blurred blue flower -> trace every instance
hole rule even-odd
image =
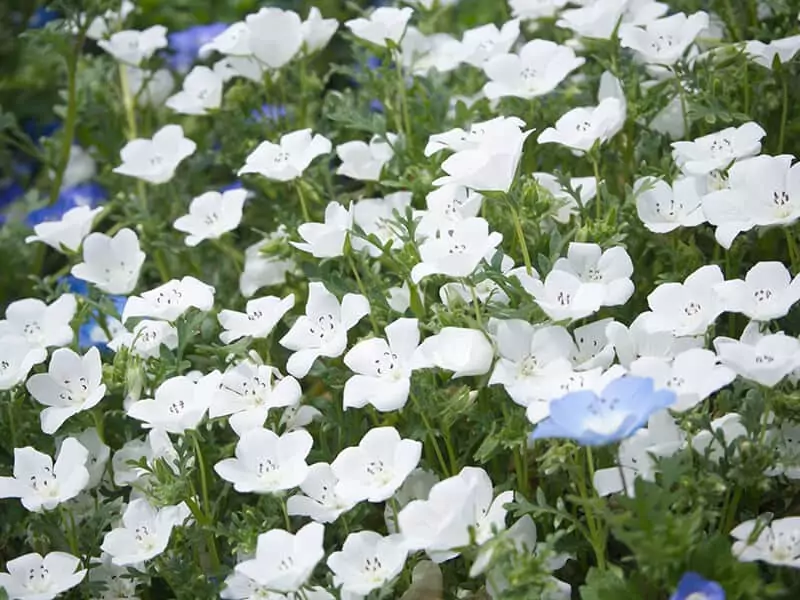
[[[219,193],[223,193],[227,191],[238,189],[243,189],[244,187],[243,183],[239,179],[233,182],[225,185],[219,188]]]
[[[52,121],[41,123],[32,119],[26,119],[22,124],[22,129],[35,144],[38,145],[41,138],[50,136],[61,127],[61,121]]]
[[[384,113],[384,105],[379,99],[374,99],[370,101],[369,107],[371,112]]]
[[[367,59],[366,63],[367,69],[373,70],[377,69],[381,66],[382,62],[380,58],[371,54]]]
[[[224,23],[214,23],[206,25],[201,25],[190,27],[184,30],[171,33],[168,36],[169,49],[173,52],[168,56],[168,63],[175,69],[182,72],[188,71],[198,56],[200,47],[211,41],[218,35],[227,29],[228,25]]]
[[[698,574],[693,572],[687,572],[682,577],[675,592],[669,600],[725,600],[725,593],[721,585],[716,582],[707,580]]]
[[[600,395],[588,390],[573,392],[550,402],[550,416],[539,423],[531,435],[531,439],[565,438],[574,440],[582,445],[593,446],[608,444],[625,439],[646,424],[651,415],[674,404],[676,397],[673,391],[665,390],[654,391],[653,379],[630,376],[623,376],[609,383]]]
[[[24,196],[25,191],[20,184],[13,180],[9,179],[0,183],[0,209],[4,208]]]
[[[108,338],[100,321],[103,317],[105,327],[112,336],[122,327],[117,318],[108,316],[102,317],[97,310],[93,309],[85,321],[79,326],[78,337],[78,345],[81,350],[86,350],[94,346],[101,351],[107,351]],[[65,286],[67,292],[80,296],[89,296],[89,287],[88,283],[71,275],[67,275],[58,279],[58,283]],[[108,295],[104,297],[112,303],[118,315],[121,315],[128,297],[113,295]]]
[[[107,193],[98,183],[89,182],[80,184],[63,190],[54,204],[31,211],[25,218],[26,224],[32,227],[43,222],[60,220],[67,211],[78,206],[86,206],[94,208],[107,200]]]
[[[281,118],[285,118],[287,113],[285,107],[280,105],[264,104],[259,108],[252,111],[251,114],[252,119],[257,122],[261,122],[265,120],[272,121],[276,121]]]
[[[36,29],[44,27],[48,23],[61,17],[59,12],[46,7],[39,7],[30,18],[28,22],[28,27],[32,29]]]

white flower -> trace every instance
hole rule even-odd
[[[180,114],[193,115],[204,115],[213,110],[220,108],[222,100],[223,80],[221,76],[207,66],[195,66],[183,81],[183,89],[166,100],[166,106]]]
[[[219,322],[225,331],[220,334],[220,340],[225,344],[229,344],[243,337],[262,338],[267,338],[277,324],[294,305],[295,299],[294,294],[290,294],[285,298],[281,299],[274,296],[269,296],[253,299],[247,302],[245,312],[240,312],[224,309],[218,315]]]
[[[747,272],[744,280],[739,279],[729,280],[717,285],[716,290],[728,312],[741,313],[755,321],[768,321],[786,316],[791,308],[800,298],[800,277],[791,278],[789,271],[780,261],[764,261],[758,263]]]
[[[412,369],[438,368],[455,372],[453,378],[474,375],[482,375],[488,373],[491,368],[494,355],[493,347],[482,331],[467,328],[445,327],[438,333],[425,339],[419,346],[412,362]]]
[[[97,41],[98,46],[113,56],[119,61],[132,66],[137,67],[144,61],[148,59],[159,49],[167,47],[168,43],[166,35],[168,29],[161,25],[156,25],[142,31],[132,30],[119,31],[113,34],[107,39]]]
[[[318,523],[312,522],[299,529],[295,535],[283,530],[274,529],[258,536],[256,558],[237,564],[235,568],[237,572],[249,577],[269,590],[284,592],[296,592],[305,584],[317,564],[324,556],[323,542],[324,526]]]
[[[279,69],[291,61],[299,52],[304,40],[302,28],[302,22],[298,14],[293,11],[270,7],[260,9],[258,13],[247,15],[246,22],[249,33],[249,46],[253,56],[270,69]]]
[[[758,518],[741,523],[731,531],[730,535],[737,539],[732,548],[733,553],[741,562],[750,562],[759,561],[773,565],[800,568],[800,517],[790,517],[779,519],[775,519],[768,523],[760,522]],[[752,539],[758,529],[758,534]]]
[[[576,371],[583,371],[598,368],[607,369],[614,360],[615,353],[613,345],[606,335],[607,327],[613,320],[609,318],[592,322],[577,328],[573,331],[574,343],[571,348],[570,357]]]
[[[136,100],[139,106],[162,107],[175,88],[175,83],[172,73],[167,69],[158,69],[154,71],[145,70],[125,65],[124,69],[129,83],[131,96]]]
[[[455,224],[466,219],[478,216],[484,196],[461,185],[448,184],[440,187],[427,194],[426,198],[427,210],[415,212],[415,217],[420,217],[415,233],[417,238],[423,240],[427,238],[441,236]]]
[[[407,24],[414,12],[410,7],[400,8],[380,7],[373,11],[368,18],[359,18],[346,21],[345,26],[357,37],[371,43],[383,47],[387,47],[387,40],[398,45],[405,32]]]
[[[476,279],[481,279],[473,287],[460,282],[449,282],[440,287],[439,294],[442,303],[449,307],[461,302],[469,305],[473,300],[473,293],[478,302],[485,304],[505,305],[509,304],[509,298],[500,285],[491,279],[488,272],[494,253],[490,252],[479,264],[475,272]],[[513,259],[507,255],[503,255],[500,262],[499,269],[502,275],[509,277],[517,277],[521,274],[525,276],[525,266],[514,268]],[[531,277],[538,277],[538,273],[532,271]]]
[[[569,179],[569,185],[572,190],[577,193],[577,199],[567,189],[562,187],[555,176],[548,173],[538,172],[532,174],[537,184],[551,194],[556,203],[554,207],[556,211],[552,218],[560,223],[568,223],[572,215],[578,214],[580,207],[584,207],[595,198],[597,189],[597,180],[593,177],[577,177]]]
[[[748,432],[742,423],[741,415],[734,413],[728,413],[719,418],[712,420],[709,428],[698,432],[691,439],[691,446],[694,451],[706,456],[711,460],[718,462],[727,454],[727,449],[734,440],[746,437]],[[718,439],[722,437],[723,443]]]
[[[270,234],[263,240],[248,247],[245,252],[245,265],[239,281],[239,290],[245,298],[251,297],[262,287],[282,284],[285,280],[286,274],[295,270],[297,266],[293,260],[271,256],[265,252],[270,246],[289,237],[282,225],[278,230]]]
[[[353,218],[352,210],[344,207],[335,201],[331,201],[326,208],[324,218],[324,223],[303,223],[298,228],[298,234],[303,238],[304,242],[290,242],[292,246],[309,253],[316,258],[326,258],[342,256],[347,235],[352,226]]]
[[[642,25],[621,25],[619,29],[620,46],[633,49],[638,57],[648,64],[663,65],[669,66],[675,64],[693,43],[700,32],[707,28],[709,24],[709,15],[701,10],[689,16],[683,13],[677,13],[669,16],[654,20]]]
[[[693,177],[683,177],[675,180],[671,186],[664,181],[653,177],[645,177],[636,181],[634,185],[634,191],[638,216],[647,229],[655,233],[666,233],[681,227],[693,227],[705,222],[706,218],[702,208],[700,184],[700,179]]]
[[[236,458],[225,459],[215,464],[214,469],[221,478],[234,484],[234,489],[241,493],[256,493],[260,494],[273,493],[297,487],[305,480],[309,468],[305,461],[313,444],[313,439],[309,433],[302,429],[286,433],[280,436],[269,430],[261,428],[253,428],[242,432],[235,450]]]
[[[756,63],[771,70],[776,57],[780,63],[784,64],[790,61],[800,50],[800,34],[788,37],[773,40],[766,44],[757,40],[748,41],[745,45],[745,53]]]
[[[619,22],[637,25],[643,25],[662,16],[669,9],[666,4],[649,0],[597,0],[591,3],[580,2],[582,8],[566,10],[561,13],[561,18],[556,22],[557,26],[570,29],[579,36],[593,38],[610,39]]]
[[[289,373],[296,377],[305,377],[315,361],[322,356],[331,358],[340,356],[347,347],[347,332],[371,311],[369,304],[365,296],[349,293],[344,296],[341,303],[327,289],[322,282],[311,282],[309,286],[309,295],[306,307],[306,314],[298,318],[289,331],[278,343],[284,347],[295,352],[289,357],[286,368]]]
[[[0,321],[0,339],[9,336],[22,336],[34,347],[42,348],[67,346],[72,343],[75,334],[69,324],[75,315],[77,304],[75,297],[70,294],[63,294],[49,306],[39,299],[27,298],[10,303],[7,307],[5,313],[6,319]]]
[[[246,57],[252,54],[250,46],[250,30],[244,21],[238,21],[230,25],[221,33],[209,42],[201,46],[199,50],[199,57],[204,60],[215,51],[228,56]]]
[[[138,463],[144,458],[148,466],[153,467],[157,460],[161,460],[177,475],[179,471],[178,464],[179,457],[168,435],[164,430],[152,429],[144,440],[136,439],[128,441],[113,455],[112,460],[113,479],[116,486],[122,487],[134,484],[143,485],[150,476],[150,472],[130,463]]]
[[[160,184],[168,182],[172,179],[179,164],[186,158],[194,153],[196,149],[195,142],[185,137],[183,129],[180,125],[171,124],[163,127],[150,139],[138,138],[128,142],[120,153],[122,164],[112,170],[116,173],[137,178],[153,184]]]
[[[196,382],[187,376],[174,376],[164,381],[155,391],[154,398],[137,401],[130,406],[127,411],[128,416],[143,422],[143,426],[158,429],[162,429],[170,433],[184,433],[187,429],[196,429],[207,411],[218,380],[217,376],[212,373]]]
[[[758,331],[758,322],[751,322],[745,329],[739,341],[724,337],[719,337],[714,340],[714,346],[722,363],[734,370],[739,376],[756,382],[764,386],[773,387],[800,365],[800,342],[797,338],[788,336],[781,332],[773,334],[763,335]]]
[[[99,207],[93,209],[88,206],[81,205],[70,209],[64,213],[60,220],[54,221],[45,221],[34,226],[34,235],[25,238],[25,243],[42,242],[60,252],[64,252],[64,249],[76,252],[79,248],[83,240],[91,231],[95,219],[104,209]]]
[[[484,87],[484,92],[487,98],[492,99],[510,96],[529,99],[547,94],[552,91],[573,71],[585,63],[585,59],[576,57],[574,50],[566,46],[562,46],[548,40],[536,40],[526,43],[517,54],[505,54],[494,56],[482,66],[490,81]]]
[[[673,158],[685,173],[692,175],[705,175],[714,171],[727,168],[734,161],[758,155],[761,150],[761,140],[766,134],[763,128],[754,122],[748,122],[738,127],[731,127],[696,139],[690,142],[682,141],[672,143],[673,153]]]
[[[331,149],[331,141],[321,135],[312,135],[311,129],[304,129],[282,135],[278,144],[267,141],[262,142],[255,150],[248,155],[245,165],[238,171],[239,175],[246,173],[257,173],[267,178],[279,181],[288,181],[300,177],[305,170],[316,157],[329,153]]]
[[[336,147],[336,152],[342,163],[337,169],[336,173],[353,179],[365,181],[379,181],[384,166],[395,156],[393,147],[397,140],[397,135],[387,132],[386,137],[374,135],[368,144],[362,141],[350,141]]]
[[[509,4],[513,16],[523,20],[533,20],[554,17],[570,0],[509,0]]]
[[[357,235],[351,233],[350,241],[354,250],[359,251],[366,250],[369,255],[375,257],[380,257],[388,243],[401,243],[400,233],[401,228],[397,222],[396,214],[403,218],[412,201],[412,192],[401,191],[390,194],[383,198],[367,198],[359,200],[352,205],[353,222],[363,231],[364,235],[369,236],[373,235],[379,239],[380,246]]]
[[[495,56],[508,53],[519,36],[520,30],[520,23],[518,18],[505,22],[499,30],[493,23],[484,25],[468,30],[464,33],[459,51],[461,62],[469,64],[478,68],[482,68],[486,62]]]
[[[68,438],[62,443],[54,464],[50,457],[30,447],[14,448],[14,462],[13,477],[0,477],[0,498],[19,498],[23,506],[29,511],[36,512],[53,509],[60,504],[77,496],[89,484],[89,473],[85,465],[88,457],[88,450],[74,438]]]
[[[645,312],[637,316],[628,329],[620,323],[613,321],[606,326],[606,337],[613,345],[619,361],[622,366],[628,368],[633,361],[640,357],[651,357],[669,359],[688,349],[703,346],[703,338],[695,337],[677,337],[670,331],[653,331],[647,324],[653,314]]]
[[[348,535],[340,551],[332,553],[326,562],[334,574],[334,585],[341,586],[342,592],[363,596],[393,580],[403,571],[407,554],[407,550],[401,536],[395,535],[384,537],[372,531],[360,531]]]
[[[313,5],[309,10],[308,18],[302,24],[301,28],[304,46],[306,53],[312,53],[321,50],[327,46],[330,40],[338,29],[339,23],[336,19],[323,19],[320,10]]]
[[[20,335],[0,335],[1,342],[0,347],[0,390],[8,390],[14,387],[26,379],[32,367],[45,361],[47,357],[46,349],[37,344],[33,344],[26,338]],[[2,328],[2,322],[0,322],[0,328]]]
[[[56,432],[67,419],[76,414],[96,406],[105,397],[106,387],[102,382],[102,365],[99,352],[96,347],[91,347],[83,357],[68,348],[59,348],[53,354],[46,374],[35,374],[26,383],[27,389],[38,403],[48,406],[40,414],[42,431],[50,435]]]
[[[94,600],[139,600],[136,593],[137,581],[127,577],[129,569],[112,564],[112,556],[106,553],[102,553],[101,558],[91,558],[92,567],[89,573],[89,581],[103,586],[103,591],[100,596],[96,596]]]
[[[108,343],[108,347],[116,352],[122,347],[128,348],[133,353],[143,358],[155,358],[160,356],[160,348],[162,344],[170,350],[177,348],[178,344],[178,333],[176,328],[169,323],[162,321],[142,320],[135,325],[133,329],[129,331],[123,328]]]
[[[88,451],[88,456],[86,465],[90,478],[87,487],[89,489],[97,487],[101,482],[105,474],[106,466],[110,456],[110,449],[100,438],[98,432],[95,428],[88,428],[75,437]]]
[[[83,580],[87,573],[87,569],[78,569],[81,565],[81,559],[70,554],[62,552],[51,552],[43,557],[37,553],[30,553],[8,561],[6,565],[7,573],[0,573],[0,586],[11,600],[51,600],[77,585]]]
[[[119,566],[135,565],[156,557],[166,550],[172,530],[176,526],[181,525],[191,514],[185,503],[173,506],[167,506],[157,509],[151,505],[143,497],[130,501],[122,517],[122,526],[111,530],[105,536],[100,549],[112,556],[112,564]]]
[[[129,294],[136,286],[146,255],[141,249],[136,233],[128,228],[123,228],[112,237],[102,233],[90,233],[83,242],[83,262],[74,266],[71,271],[73,276],[93,284],[102,291],[111,294]]]
[[[193,307],[203,311],[209,311],[213,305],[215,289],[189,275],[180,280],[173,279],[162,285],[145,292],[138,296],[129,297],[123,310],[122,321],[124,322],[133,317],[143,317],[171,321],[175,321],[189,309]]]
[[[408,399],[413,356],[419,344],[419,331],[417,319],[401,318],[387,325],[385,329],[387,339],[373,338],[359,342],[344,356],[344,363],[356,374],[346,381],[343,397],[343,405],[345,410],[350,407],[362,408],[368,404],[373,405],[378,411],[386,412],[400,409],[404,407]]]
[[[726,366],[720,365],[718,357],[712,351],[699,348],[692,348],[679,354],[671,361],[665,358],[641,357],[631,363],[630,372],[634,375],[653,379],[655,389],[669,389],[676,394],[676,402],[668,408],[674,411],[683,412],[695,407],[718,390],[732,382],[737,374]]]
[[[569,273],[579,278],[585,284],[596,284],[602,288],[600,301],[602,306],[616,306],[625,304],[633,293],[634,287],[630,278],[633,272],[633,264],[629,255],[623,247],[618,246],[603,251],[598,244],[570,242],[566,258],[560,258],[555,262],[553,269]]]
[[[300,484],[300,488],[303,493],[294,495],[287,500],[287,511],[289,515],[298,516],[307,516],[319,523],[330,523],[336,521],[339,516],[353,507],[358,502],[342,498],[336,492],[337,479],[333,471],[328,463],[317,463],[310,466],[305,480]]]
[[[119,29],[126,18],[134,11],[135,7],[134,3],[128,0],[123,0],[119,5],[119,10],[117,11],[110,9],[106,10],[103,14],[96,17],[90,22],[86,34],[87,39],[99,40],[107,36],[109,31],[115,31]],[[86,13],[81,13],[77,23],[84,23],[86,18]],[[78,29],[78,25],[76,22],[74,32],[77,33]]]
[[[689,275],[683,283],[670,282],[659,285],[647,298],[652,314],[648,319],[646,325],[650,331],[669,331],[678,336],[691,336],[704,334],[706,330],[723,311],[724,307],[716,291],[716,285],[723,282],[723,274],[717,265],[705,265]]]
[[[384,521],[390,534],[398,534],[397,512],[413,500],[426,500],[433,486],[441,480],[434,472],[420,468],[416,468],[409,475],[401,486],[395,493],[390,502],[387,502],[384,509]]]
[[[489,120],[472,124],[468,132],[460,128],[455,128],[445,132],[431,135],[424,151],[425,156],[428,157],[442,150],[447,149],[457,152],[478,148],[483,144],[492,140],[496,141],[495,145],[499,146],[510,136],[521,131],[526,123],[517,117],[504,117],[500,116]]]
[[[209,191],[193,199],[190,205],[188,214],[180,217],[173,223],[176,230],[190,234],[185,239],[186,246],[193,247],[207,239],[216,239],[238,227],[242,218],[242,209],[248,194],[247,190],[239,188],[226,191],[222,193],[215,191]]]
[[[322,416],[322,412],[312,406],[296,404],[291,406],[286,407],[283,412],[278,425],[286,431],[292,431],[304,428],[316,420],[320,420]]]
[[[344,448],[330,466],[338,481],[335,489],[337,496],[348,501],[359,502],[363,500],[371,502],[382,502],[389,498],[402,484],[408,476],[417,466],[421,457],[422,445],[419,441],[401,438],[395,427],[377,427],[369,430],[363,437],[357,446]]]
[[[526,291],[533,296],[537,304],[545,313],[548,317],[555,321],[572,320],[588,316],[599,310],[606,293],[604,286],[600,283],[585,283],[576,275],[564,270],[554,269],[546,276],[544,281],[533,279],[525,286]]]
[[[92,179],[96,173],[96,164],[90,153],[77,144],[73,144],[70,149],[69,159],[61,183],[63,190]]]

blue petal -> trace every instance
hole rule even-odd
[[[693,572],[687,572],[681,579],[675,592],[669,600],[686,600],[693,594],[701,595],[708,600],[725,600],[726,596],[723,588],[716,582],[707,580],[698,574]]]
[[[563,438],[573,438],[570,432],[563,429],[555,422],[550,417],[539,422],[532,433],[530,434],[529,439],[533,441],[540,439]]]

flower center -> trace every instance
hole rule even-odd
[[[387,351],[374,361],[377,375],[381,377],[385,377],[397,379],[401,376],[399,364],[398,356],[391,352]]]
[[[759,289],[754,291],[753,295],[756,301],[760,303],[760,302],[764,302],[769,300],[772,298],[773,294],[772,290],[768,289]]]
[[[311,335],[318,337],[321,343],[324,343],[336,335],[337,327],[337,322],[332,314],[329,313],[318,316],[315,323],[312,320],[312,325],[308,328]]]
[[[42,565],[37,568],[33,568],[29,569],[25,584],[25,588],[33,592],[48,592],[51,587],[49,579],[49,570]]]

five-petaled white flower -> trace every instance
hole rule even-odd
[[[700,11],[688,16],[683,13],[677,13],[639,25],[625,24],[619,27],[619,36],[621,46],[635,51],[637,56],[648,64],[669,66],[674,64],[681,58],[700,33],[709,26],[709,14]]]
[[[331,141],[319,134],[312,136],[312,129],[304,129],[282,135],[278,144],[267,141],[263,142],[247,156],[245,165],[238,171],[239,175],[247,173],[255,173],[276,181],[288,181],[300,177],[316,157],[329,153],[332,148]]]
[[[633,262],[624,247],[617,246],[604,251],[597,244],[572,242],[569,245],[566,258],[560,258],[555,262],[553,269],[567,272],[579,278],[583,283],[599,285],[602,289],[601,294],[601,306],[615,306],[625,304],[635,290],[631,278],[633,271]]]
[[[678,336],[693,336],[703,334],[725,308],[716,291],[717,284],[723,283],[723,274],[717,265],[706,265],[698,269],[687,277],[683,283],[670,282],[659,285],[647,298],[652,313],[647,320],[646,327],[651,331],[669,331]]]
[[[131,418],[141,421],[145,427],[165,430],[170,433],[183,433],[189,429],[195,429],[203,418],[210,405],[211,399],[216,391],[219,380],[219,373],[214,372],[196,381],[189,377],[181,375],[172,377],[164,381],[156,390],[153,399],[140,400],[130,405],[127,412]]]
[[[30,553],[8,561],[6,565],[7,573],[0,573],[0,586],[11,600],[51,600],[79,584],[86,577],[87,569],[81,569],[81,559],[70,554],[62,552],[51,552],[43,557],[37,553]]]
[[[729,533],[737,540],[733,545],[733,553],[740,561],[747,562],[761,561],[773,565],[800,568],[800,517],[789,517],[773,520],[769,523],[759,522],[758,518],[741,523]]]
[[[195,115],[204,115],[211,111],[219,108],[222,102],[223,80],[220,75],[208,67],[204,66],[195,66],[183,81],[183,89],[166,100],[166,106],[180,114]]]
[[[690,142],[684,141],[672,142],[673,158],[678,165],[685,173],[696,176],[708,174],[718,170],[727,168],[734,161],[758,155],[761,150],[761,140],[766,134],[763,128],[754,122],[748,122],[738,127],[731,127],[696,139]]]
[[[6,319],[0,321],[0,338],[15,335],[21,336],[28,340],[32,346],[41,348],[66,346],[72,343],[74,336],[70,323],[76,313],[77,303],[75,297],[70,294],[63,294],[55,301],[49,305],[38,299],[32,298],[27,298],[13,302],[7,306],[5,314]]]
[[[123,310],[122,322],[134,317],[143,317],[171,321],[175,321],[188,310],[193,307],[203,311],[209,311],[213,305],[215,289],[189,275],[180,280],[174,279],[151,290],[144,292],[139,296],[131,296],[127,301]]]
[[[124,347],[128,349],[133,353],[143,358],[154,358],[160,356],[160,349],[162,345],[171,350],[178,346],[178,333],[176,328],[166,321],[142,320],[135,325],[132,330],[122,329],[108,342],[108,347],[115,352]]]
[[[25,243],[42,242],[60,252],[66,249],[75,252],[79,249],[84,238],[90,233],[95,219],[103,210],[100,206],[93,209],[88,206],[80,205],[66,211],[59,220],[45,221],[34,226],[34,234],[25,238]]]
[[[143,31],[131,30],[119,31],[113,34],[107,39],[102,39],[97,42],[97,45],[121,62],[137,67],[144,61],[150,58],[156,50],[167,47],[168,43],[166,35],[168,29],[161,25],[155,25]]]
[[[298,14],[293,11],[272,7],[261,8],[257,13],[246,16],[246,24],[248,31],[249,50],[256,59],[270,69],[279,69],[291,61],[299,52],[304,40],[302,28],[302,22]]]
[[[134,231],[128,228],[123,228],[112,237],[102,233],[90,233],[83,242],[83,262],[74,266],[71,271],[73,276],[94,284],[100,290],[110,294],[128,294],[135,288],[146,257],[140,246],[138,237]]]
[[[786,335],[782,332],[764,335],[760,333],[758,322],[752,321],[745,329],[739,340],[718,336],[714,341],[714,345],[721,362],[742,377],[768,387],[773,387],[800,366],[800,342],[797,338]]]
[[[393,147],[398,138],[395,134],[387,133],[385,138],[377,135],[373,136],[368,144],[359,140],[347,142],[336,147],[337,156],[342,160],[342,164],[338,167],[336,173],[353,179],[367,181],[376,181],[380,180],[382,170],[394,155]]]
[[[189,213],[176,219],[174,226],[177,230],[189,234],[185,239],[186,246],[193,247],[207,239],[216,239],[224,234],[237,228],[241,222],[244,203],[248,195],[248,191],[240,188],[226,191],[222,193],[215,191],[209,191],[193,199],[189,208]]]
[[[460,61],[481,69],[492,57],[510,52],[520,33],[520,20],[512,19],[503,24],[501,28],[492,23],[485,24],[468,30],[464,32],[460,45],[452,49]]]
[[[318,7],[312,6],[309,10],[308,18],[302,23],[301,29],[303,38],[303,43],[305,52],[310,53],[316,52],[323,49],[329,42],[338,29],[339,23],[335,18],[324,19]]]
[[[403,571],[408,550],[402,537],[398,535],[382,536],[374,531],[360,531],[348,535],[340,551],[332,553],[326,562],[334,574],[334,585],[341,586],[342,592],[357,595],[361,597],[381,587],[395,578]]]
[[[246,305],[245,312],[240,312],[226,309],[219,312],[218,319],[224,330],[220,335],[220,340],[225,344],[229,344],[243,337],[262,338],[267,338],[276,325],[294,305],[295,299],[294,294],[290,294],[283,299],[273,296],[267,296],[249,300]]]
[[[353,223],[362,229],[363,235],[356,235],[351,232],[350,241],[354,250],[359,251],[365,250],[370,256],[379,257],[389,243],[395,244],[401,241],[400,234],[402,230],[397,220],[403,218],[412,201],[412,192],[401,191],[390,194],[383,198],[364,198],[352,204]],[[363,236],[375,236],[378,240],[378,244],[364,238]]]
[[[675,180],[671,186],[665,181],[652,177],[645,177],[636,181],[634,185],[634,191],[638,216],[647,229],[655,233],[666,233],[681,227],[694,227],[706,221],[705,215],[702,209],[700,179],[693,177],[682,177]]]
[[[729,280],[717,285],[716,290],[727,312],[741,313],[755,321],[768,321],[786,316],[793,305],[800,300],[800,275],[792,279],[788,269],[779,261],[764,261],[758,263],[747,272],[744,280],[739,279]]]
[[[171,124],[163,127],[150,139],[139,138],[129,141],[120,153],[122,164],[114,168],[113,172],[143,180],[152,184],[164,184],[172,179],[179,164],[186,158],[194,153],[197,147],[195,142],[185,137],[183,129],[180,125]]]
[[[605,297],[606,289],[600,282],[584,282],[575,274],[565,270],[553,269],[543,281],[531,278],[524,286],[525,291],[532,295],[535,301],[548,317],[555,321],[573,320],[588,316],[599,310]]]
[[[331,467],[328,463],[317,463],[310,466],[305,480],[300,484],[300,490],[304,493],[294,495],[287,500],[287,511],[289,515],[302,516],[307,516],[319,523],[332,523],[342,514],[355,506],[356,500],[341,498],[336,491],[338,480]]]
[[[413,13],[413,9],[406,7],[401,9],[389,7],[379,7],[366,18],[358,18],[346,21],[345,26],[357,37],[378,46],[387,47],[387,40],[397,45],[404,35],[407,24]]]
[[[475,329],[452,327],[445,327],[438,333],[425,339],[419,346],[412,361],[412,370],[434,368],[453,371],[453,378],[475,375],[482,375],[488,373],[491,368],[494,355],[494,351],[490,342],[482,331]]]
[[[317,258],[328,258],[342,256],[347,236],[351,229],[353,221],[352,209],[344,207],[336,201],[331,201],[326,208],[323,223],[303,223],[298,228],[298,233],[305,242],[290,242],[295,248],[311,254]]]
[[[0,347],[0,390],[9,390],[25,380],[33,366],[46,360],[47,352],[45,348],[32,342],[21,335],[13,334],[0,335],[1,342]]]

